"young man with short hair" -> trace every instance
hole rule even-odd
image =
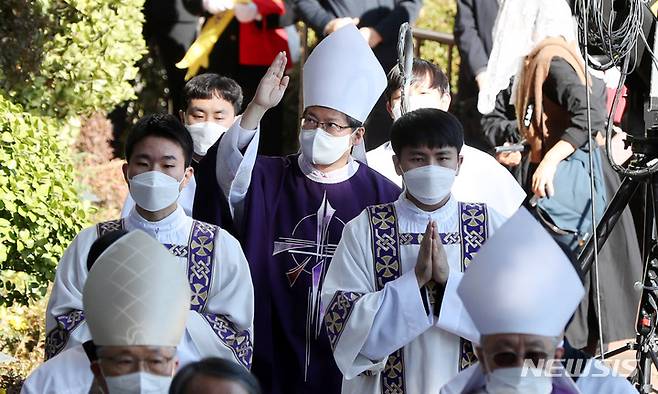
[[[82,306],[82,290],[87,277],[87,256],[94,241],[104,234],[117,229],[142,230],[165,246],[187,270],[189,285],[192,292],[191,307],[179,351],[182,361],[192,361],[209,356],[225,357],[240,363],[248,368],[251,362],[251,351],[253,312],[253,292],[248,265],[237,240],[219,227],[195,220],[186,215],[177,201],[181,192],[194,175],[191,166],[193,141],[183,125],[173,115],[158,114],[147,116],[139,120],[126,141],[126,162],[123,168],[124,176],[136,205],[127,218],[97,224],[82,231],[67,248],[58,266],[46,313],[47,338],[46,343],[47,356],[51,357],[62,350],[85,342],[90,336]]]
[[[192,137],[193,147],[193,155],[191,166],[197,172],[203,158],[209,151],[216,151],[215,144],[218,140],[234,122],[241,109],[243,98],[242,88],[233,79],[213,73],[206,73],[195,76],[186,83],[183,90],[184,108],[179,112],[178,116]],[[181,193],[179,202],[188,216],[192,216],[192,212],[196,188],[196,177],[191,177],[187,186]],[[122,212],[122,217],[127,217],[134,206],[134,201],[129,193],[126,199]],[[217,219],[213,222],[232,232],[232,223],[229,216],[225,216]],[[211,196],[202,196],[206,198],[213,198],[221,200],[226,204],[224,196],[220,194]]]
[[[460,176],[456,178],[451,192],[460,201],[484,202],[506,216],[511,216],[518,208],[526,196],[523,191],[509,171],[488,154],[464,144],[459,153],[465,158],[460,168]],[[412,71],[413,76],[407,101],[409,112],[422,108],[432,108],[448,111],[451,100],[448,78],[439,67],[426,60],[415,58],[413,62]],[[402,186],[402,179],[397,173],[391,158],[394,154],[390,140],[377,148],[367,152],[368,165],[397,184]],[[397,66],[388,73],[388,83],[385,93],[389,113],[395,121],[402,115],[401,106],[401,90],[403,83],[403,78]]]
[[[436,109],[420,109],[404,115],[393,124],[391,136],[396,172],[403,177],[406,188],[396,202],[367,207],[360,215],[347,224],[326,277],[322,295],[327,330],[335,359],[343,375],[342,393],[382,394],[394,386],[398,393],[437,393],[440,387],[474,359],[468,343],[459,336],[477,340],[455,292],[462,274],[483,243],[503,222],[504,218],[485,204],[460,202],[450,192],[463,158],[459,155],[463,142],[462,126],[452,114]]]

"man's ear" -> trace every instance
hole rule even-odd
[[[355,133],[353,137],[353,145],[355,146],[364,143],[365,127],[361,126],[357,128],[356,127]]]
[[[392,159],[396,173],[397,175],[402,176],[403,173],[401,168],[400,163],[398,156],[394,154],[392,157]]]
[[[463,162],[463,155],[458,155],[458,165],[456,171],[456,176],[459,175],[460,169]]]
[[[127,162],[122,165],[122,170],[125,182],[128,184],[129,184],[128,171],[128,164]]]
[[[194,175],[194,170],[192,166],[186,168],[183,180],[182,180],[180,188],[181,191],[187,186],[191,179]]]
[[[442,95],[440,102],[440,109],[447,112],[449,110],[451,102],[451,95],[448,93],[446,93]]]
[[[386,103],[386,108],[388,113],[392,120],[393,118],[394,120],[394,116],[392,110],[391,101],[389,98]]]
[[[186,124],[185,119],[185,112],[183,110],[179,110],[179,115],[180,121],[184,124]]]

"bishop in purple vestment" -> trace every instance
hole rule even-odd
[[[357,216],[366,206],[394,201],[400,194],[399,187],[357,159],[362,151],[364,130],[362,125],[386,85],[385,74],[367,44],[354,26],[348,26],[327,37],[316,47],[304,67],[304,111],[300,135],[301,153],[284,157],[257,157],[259,134],[258,123],[265,111],[278,103],[289,80],[284,76],[285,56],[279,55],[261,82],[257,94],[242,116],[222,138],[217,148],[208,154],[204,172],[198,176],[209,181],[199,182],[196,196],[224,193],[251,269],[255,295],[255,320],[253,370],[266,393],[340,393],[342,377],[335,364],[323,323],[324,312],[320,300],[322,283],[345,224]],[[195,217],[211,220],[221,207],[205,199],[202,204],[197,196],[194,209]]]

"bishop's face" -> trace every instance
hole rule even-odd
[[[98,360],[91,364],[91,369],[95,377],[96,381],[104,391],[111,393],[115,390],[122,389],[133,389],[139,393],[139,385],[145,383],[149,384],[168,385],[178,366],[178,360],[175,347],[135,346],[104,346],[97,348]],[[139,374],[144,375],[139,378]]]
[[[563,349],[557,347],[559,341],[554,337],[549,337],[536,335],[522,334],[497,334],[483,336],[481,346],[475,349],[481,364],[487,373],[490,373],[497,369],[504,368],[524,367],[524,362],[529,361],[536,365],[540,365],[550,359],[558,359],[562,357],[563,353]]]

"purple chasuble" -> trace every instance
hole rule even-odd
[[[281,158],[259,157],[256,162],[245,204],[241,241],[251,270],[255,295],[254,354],[252,371],[259,379],[265,393],[309,393],[338,394],[341,390],[342,376],[335,363],[322,319],[323,315],[320,304],[321,286],[345,224],[357,216],[369,205],[391,202],[397,199],[401,191],[396,185],[362,163],[351,178],[337,184],[323,184],[311,180],[304,175],[298,165],[298,154]]]

